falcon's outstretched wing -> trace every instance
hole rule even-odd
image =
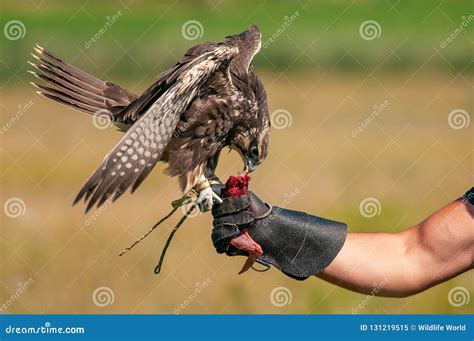
[[[74,202],[75,204],[84,196],[87,203],[86,211],[95,205],[99,206],[111,197],[115,200],[129,187],[133,184],[132,192],[139,186],[159,160],[163,151],[171,138],[180,117],[195,97],[201,87],[217,69],[224,65],[228,65],[228,61],[238,53],[238,48],[228,44],[213,44],[212,48],[185,63],[179,63],[165,74],[166,88],[159,81],[130,105],[130,109],[140,114],[138,119],[122,138],[107,155],[100,166],[91,176],[77,196]],[[161,94],[157,98],[152,89],[155,85],[155,91]],[[142,108],[146,111],[141,114],[137,108]]]
[[[178,62],[172,67],[159,75],[157,81],[148,88],[141,96],[137,98],[124,109],[114,114],[117,120],[124,122],[135,122],[141,115],[145,113],[149,106],[155,102],[169,87],[170,85],[174,83],[179,75],[186,69],[188,64],[192,62],[202,55],[206,54],[219,47],[219,43],[206,42],[190,48]]]

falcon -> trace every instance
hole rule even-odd
[[[257,26],[253,25],[243,33],[227,37],[223,42],[207,42],[190,48],[174,66],[159,75],[155,83],[140,95],[134,94],[116,84],[98,79],[59,58],[37,45],[33,56],[36,60],[32,65],[35,70],[30,72],[42,81],[32,84],[39,89],[39,94],[67,106],[94,116],[106,117],[125,134],[106,155],[97,169],[89,178],[74,200],[74,205],[83,198],[86,205],[86,212],[95,206],[99,207],[110,198],[114,202],[130,187],[133,194],[159,161],[167,163],[166,173],[179,179],[179,184],[183,195],[193,191],[198,194],[197,202],[202,210],[210,210],[214,201],[222,202],[209,186],[214,181],[219,181],[215,173],[221,151],[225,146],[238,152],[244,163],[244,170],[251,172],[264,160],[268,152],[270,123],[265,89],[253,69],[251,62],[261,46],[261,33]]]

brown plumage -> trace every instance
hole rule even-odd
[[[74,203],[85,197],[87,211],[95,205],[100,206],[109,198],[115,200],[131,186],[132,194],[159,161],[168,162],[167,174],[178,177],[181,189],[185,194],[194,188],[201,189],[207,187],[209,179],[216,179],[214,172],[222,149],[227,146],[237,151],[244,161],[246,170],[251,171],[265,159],[268,150],[269,136],[269,121],[266,94],[262,84],[249,64],[260,48],[260,32],[255,25],[240,35],[230,36],[222,43],[203,43],[192,48],[171,68],[159,76],[157,81],[140,96],[133,94],[113,83],[100,80],[63,61],[39,46],[35,47],[37,64],[30,63],[37,69],[32,73],[48,85],[33,84],[40,88],[40,94],[75,109],[94,115],[107,115],[125,134],[106,156],[99,167],[90,177],[75,199]]]

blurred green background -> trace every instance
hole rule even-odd
[[[170,249],[161,276],[152,274],[171,224],[156,231],[129,254],[119,258],[116,254],[168,211],[170,201],[180,196],[176,181],[161,174],[161,165],[131,198],[128,194],[112,205],[84,216],[81,207],[70,208],[73,196],[121,134],[113,129],[96,129],[91,118],[37,96],[29,83],[34,77],[27,73],[34,43],[38,43],[73,64],[102,79],[114,81],[138,94],[190,47],[205,40],[218,41],[258,23],[263,35],[264,46],[253,62],[266,87],[274,125],[270,156],[252,177],[252,188],[269,202],[347,222],[351,231],[400,231],[416,223],[466,190],[473,180],[472,77],[473,20],[471,1],[179,1],[34,1],[2,1],[0,23],[3,30],[0,47],[1,111],[1,204],[19,197],[21,212],[17,218],[2,212],[0,243],[1,260],[0,303],[8,313],[350,313],[363,301],[365,307],[357,313],[472,313],[472,302],[459,308],[449,304],[448,292],[458,285],[473,293],[473,274],[468,272],[421,294],[402,299],[378,298],[349,292],[314,278],[298,283],[273,270],[262,274],[254,272],[236,275],[244,260],[216,254],[210,242],[211,217],[208,213],[190,219],[179,232]],[[242,170],[239,158],[233,153],[223,156],[217,172],[223,179]],[[358,206],[366,198],[376,198],[381,205],[376,217],[363,217]],[[273,289],[287,287],[292,298],[290,303],[279,307],[270,298]],[[196,40],[183,33],[183,27],[191,20],[198,22]],[[109,300],[104,306],[93,299],[95,290],[105,287]],[[360,29],[368,20],[375,21],[375,36]],[[19,34],[7,29],[13,20],[20,21]],[[358,133],[354,133],[370,117],[375,118]],[[379,252],[391,252],[381,244]],[[18,294],[30,277],[32,282]],[[455,113],[462,121],[451,119]]]

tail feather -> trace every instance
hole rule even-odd
[[[39,84],[31,83],[36,87],[44,91],[39,91],[40,94],[48,98],[49,98],[78,110],[88,113],[93,114],[97,113],[98,110],[101,110],[101,104],[98,104],[91,101],[86,102],[82,101],[82,96],[76,94],[70,91],[64,90],[59,90]]]
[[[35,53],[31,55],[36,59],[36,63],[29,63],[36,69],[29,72],[48,85],[39,84],[32,82],[33,85],[40,89],[38,93],[43,96],[62,104],[83,112],[95,115],[101,115],[107,112],[114,121],[114,113],[118,108],[125,107],[138,97],[134,94],[113,83],[98,79],[70,64],[65,62],[40,46],[36,44]]]
[[[104,88],[106,82],[105,82],[94,77],[74,66],[63,61],[50,52],[41,47],[38,44],[35,48],[35,50],[40,56],[40,60],[51,66],[52,69],[57,68],[62,70],[68,73],[87,84],[94,86],[99,89]]]
[[[104,96],[101,90],[86,83],[57,68],[52,68],[44,65],[37,65],[29,63],[36,68],[38,72],[29,71],[38,78],[52,85],[57,87],[69,89],[83,95],[83,96],[97,100],[100,102],[104,102]]]

